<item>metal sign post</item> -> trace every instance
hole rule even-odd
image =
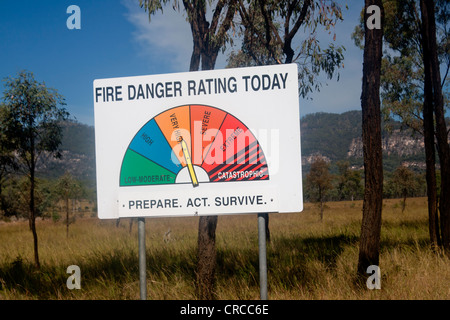
[[[265,214],[259,212],[258,217],[258,231],[259,253],[259,265],[260,287],[260,300],[268,300],[267,279],[267,266],[266,243],[265,220]]]
[[[146,300],[147,298],[146,272],[146,257],[145,234],[145,218],[138,218],[138,239],[139,245],[138,243],[139,249],[139,271],[140,293],[140,300]]]

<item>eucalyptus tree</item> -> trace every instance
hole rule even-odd
[[[416,176],[414,172],[410,169],[404,166],[400,166],[395,169],[392,175],[387,182],[387,188],[393,196],[400,196],[402,199],[401,204],[402,214],[406,208],[406,200],[408,196],[412,196],[418,188]]]
[[[337,188],[339,200],[349,200],[354,201],[362,192],[361,176],[360,171],[351,169],[349,161],[340,160],[336,164],[338,169],[337,184]]]
[[[363,153],[364,157],[364,175],[365,181],[360,242],[357,271],[359,275],[365,276],[367,268],[371,265],[379,265],[381,226],[383,179],[380,100],[380,85],[383,38],[384,10],[382,0],[365,0],[364,13],[364,45],[362,91],[361,96]],[[379,20],[374,26],[369,24],[369,18],[374,17]]]
[[[328,193],[332,188],[332,176],[329,170],[329,165],[324,159],[320,157],[316,157],[311,164],[310,170],[306,177],[306,186],[305,186],[308,191],[310,198],[313,202],[319,203],[320,211],[320,220],[323,221],[323,216],[325,200]]]
[[[444,99],[442,87],[442,81],[440,73],[440,65],[438,55],[438,51],[436,31],[435,4],[434,0],[421,0],[420,5],[422,21],[422,41],[424,68],[426,89],[425,90],[425,100],[430,101],[424,105],[424,109],[433,108],[435,120],[435,133],[437,144],[437,148],[441,169],[441,191],[439,203],[442,240],[442,244],[445,251],[450,257],[450,155],[449,132],[446,125],[444,107]]]
[[[60,146],[62,137],[60,124],[70,116],[64,107],[66,101],[55,89],[47,87],[44,82],[38,82],[31,72],[23,71],[18,73],[17,77],[9,77],[5,79],[5,89],[3,98],[5,107],[4,126],[4,135],[15,151],[18,160],[19,170],[26,174],[29,180],[29,221],[34,243],[34,260],[36,268],[40,268],[38,249],[38,240],[35,221],[38,213],[35,201],[36,177],[36,170],[38,161],[44,153],[50,154],[57,158],[61,157]]]
[[[193,41],[193,48],[190,63],[190,71],[197,71],[201,68],[203,70],[210,70],[214,69],[219,52],[224,49],[226,44],[231,41],[231,37],[228,32],[232,26],[237,4],[237,0],[221,0],[215,1],[207,0],[182,0],[181,2],[177,0],[140,0],[140,5],[149,15],[149,20],[151,20],[151,16],[159,11],[163,12],[163,7],[170,3],[174,9],[180,9],[181,3],[187,16],[187,21],[190,25]],[[197,284],[197,292],[200,299],[214,299],[214,287],[216,263],[216,257],[215,238],[217,223],[217,216],[203,216],[199,218],[198,243]],[[212,16],[209,22],[207,16],[212,11]]]
[[[14,155],[14,150],[11,143],[5,133],[6,131],[7,110],[5,104],[0,104],[0,209],[5,215],[9,214],[10,205],[5,196],[3,192],[5,186],[10,178],[11,174],[17,169],[16,159]]]
[[[385,11],[384,40],[386,48],[382,62],[381,90],[382,104],[382,111],[385,118],[394,117],[401,120],[403,124],[424,135],[429,223],[430,238],[432,246],[436,247],[440,244],[436,178],[435,116],[434,109],[432,80],[430,74],[426,75],[426,68],[432,67],[425,65],[431,61],[431,57],[425,58],[422,27],[424,26],[420,0],[400,0],[396,1],[384,0]],[[436,40],[435,51],[439,60],[438,64],[441,68],[440,72],[442,76],[439,90],[444,99],[444,108],[448,108],[449,85],[447,80],[450,67],[449,19],[450,5],[449,0],[438,0],[431,4],[435,21],[434,33]],[[361,24],[355,28],[353,37],[357,45],[361,45],[364,35],[362,31],[364,21],[361,17]]]
[[[65,202],[66,216],[66,237],[69,237],[69,233],[70,217],[69,219],[70,208],[69,203],[70,199],[74,200],[75,199],[79,199],[83,193],[83,189],[79,181],[78,181],[68,172],[67,172],[57,180],[55,187],[55,193],[59,199]]]
[[[149,17],[157,12],[162,11],[164,6],[171,4],[174,9],[179,9],[182,4],[193,36],[193,47],[190,63],[190,71],[197,71],[200,67],[204,70],[213,69],[219,51],[224,49],[226,44],[233,41],[233,36],[228,33],[231,27],[235,32],[238,27],[244,32],[243,49],[245,56],[240,53],[232,53],[229,66],[243,66],[295,62],[299,65],[300,93],[304,96],[321,86],[317,76],[323,70],[330,79],[342,64],[344,47],[331,44],[326,49],[322,50],[319,42],[317,30],[320,25],[330,34],[335,24],[342,19],[341,8],[337,1],[317,0],[291,0],[285,1],[253,0],[245,2],[244,0],[221,0],[217,1],[193,0],[160,0],[141,0],[140,5],[149,13]],[[200,297],[207,298],[213,297],[212,286],[215,264],[215,231],[217,223],[217,217],[201,217],[199,224],[199,245],[198,284]],[[294,37],[299,34],[303,34],[303,41],[296,53]],[[232,21],[238,11],[241,21]],[[211,21],[206,19],[208,11],[212,13]],[[235,62],[244,59],[245,63]],[[304,32],[300,31],[304,27]]]

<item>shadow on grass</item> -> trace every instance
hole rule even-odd
[[[55,267],[41,266],[40,270],[36,269],[33,264],[26,262],[19,256],[11,263],[0,266],[0,290],[7,290],[16,292],[40,299],[50,299],[55,298],[56,294],[63,284],[66,285],[66,276],[62,277],[62,275]]]
[[[271,244],[267,245],[267,254],[268,276],[270,282],[287,287],[300,283],[314,283],[318,277],[324,276],[319,274],[320,269],[314,263],[319,262],[328,269],[332,269],[336,263],[336,260],[343,251],[347,245],[354,245],[358,241],[358,237],[350,235],[338,235],[326,237],[274,237]],[[243,250],[222,248],[218,250],[216,275],[219,281],[223,283],[232,283],[237,280],[244,281],[250,287],[259,287],[259,256],[257,244],[255,242],[255,248]]]
[[[66,284],[68,278],[71,274],[66,273],[68,265],[49,264],[41,263],[41,267],[38,271],[32,263],[18,257],[12,262],[0,265],[0,290],[9,290],[14,297],[14,291],[33,299],[63,299],[70,298],[71,294]],[[139,268],[137,252],[120,250],[113,250],[106,252],[94,252],[88,257],[76,263],[80,268],[82,289],[88,290],[94,287],[103,286],[107,288],[112,285],[122,286],[127,283],[139,281]],[[147,273],[155,274],[155,277],[162,276],[169,278],[176,275],[192,281],[195,277],[195,262],[192,258],[192,254],[182,255],[161,250],[151,253],[147,252],[146,258],[147,264]]]
[[[287,286],[300,283],[305,284],[314,284],[318,279],[323,277],[323,267],[328,271],[335,269],[337,259],[347,246],[355,245],[359,239],[357,236],[340,234],[340,235],[321,237],[304,237],[286,238],[282,237],[277,239],[270,251],[269,256],[271,260],[270,264],[273,270],[280,270],[277,272],[272,272],[272,276],[275,277],[278,283]]]

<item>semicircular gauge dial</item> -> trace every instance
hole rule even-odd
[[[126,151],[122,162],[119,186],[153,185],[183,183],[190,183],[194,187],[204,183],[268,180],[269,174],[266,159],[258,141],[248,127],[234,116],[220,109],[204,105],[185,105],[169,109],[152,118],[139,130],[131,141]]]

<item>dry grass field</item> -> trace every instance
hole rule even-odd
[[[406,211],[401,213],[400,200],[384,200],[380,264],[381,274],[381,290],[371,290],[355,281],[362,202],[328,202],[323,221],[320,221],[318,207],[307,203],[303,212],[296,214],[270,214],[271,241],[267,248],[269,300],[323,299],[446,299],[450,299],[450,260],[429,250],[426,198],[412,198],[407,200]],[[33,268],[33,247],[32,236],[26,221],[0,223],[0,299],[139,299],[138,252],[137,223],[129,227],[129,219],[123,219],[117,228],[115,221],[83,217],[71,224],[68,238],[64,222],[37,221],[41,270],[37,271]],[[148,299],[196,299],[194,286],[195,276],[198,217],[182,218],[146,219]],[[259,299],[257,215],[220,216],[217,231],[217,250],[216,293],[218,299]],[[69,290],[66,285],[68,265],[79,265],[81,272],[81,290]]]

